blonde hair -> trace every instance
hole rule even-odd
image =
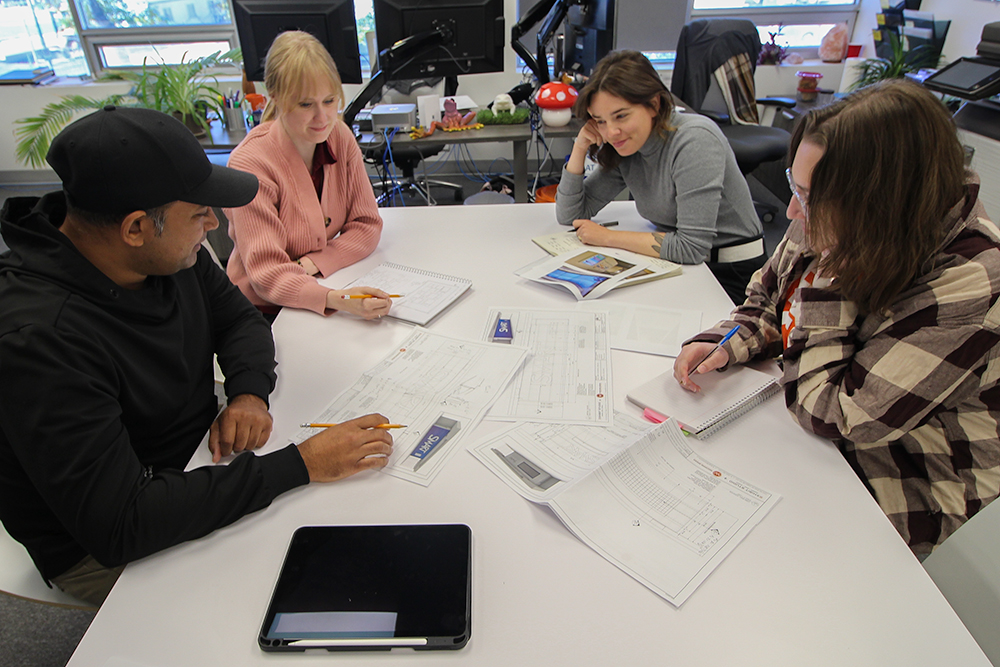
[[[342,83],[333,58],[323,45],[312,35],[303,31],[288,31],[280,34],[275,38],[266,55],[264,83],[270,98],[262,117],[263,121],[276,119],[281,109],[287,109],[291,103],[302,97],[315,78],[326,78],[332,86],[338,100],[338,106],[341,110],[344,105],[344,95]]]

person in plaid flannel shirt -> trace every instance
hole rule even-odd
[[[899,80],[872,85],[830,106],[810,111],[794,130],[791,145],[789,229],[773,255],[749,282],[746,301],[724,322],[688,341],[674,364],[674,376],[687,390],[698,391],[694,376],[735,363],[778,357],[782,366],[782,383],[787,407],[803,428],[833,440],[914,553],[922,559],[999,493],[1000,474],[1000,231],[988,218],[979,197],[979,176],[964,167],[964,152],[945,106],[918,84]],[[720,351],[692,369],[732,327],[741,328]]]

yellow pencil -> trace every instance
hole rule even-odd
[[[300,428],[326,428],[336,426],[339,424],[333,423],[304,423],[300,424]],[[381,429],[393,429],[406,428],[408,425],[394,424],[379,424],[370,428]]]
[[[361,295],[344,295],[340,298],[345,299],[357,299],[378,298],[382,298],[375,295],[365,294]],[[390,294],[387,298],[399,298],[404,295],[398,294]]]

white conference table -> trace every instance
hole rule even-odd
[[[320,659],[337,664],[548,666],[555,665],[852,665],[989,665],[987,659],[833,445],[800,430],[776,397],[697,447],[711,461],[783,497],[776,507],[678,610],[574,538],[550,511],[523,500],[468,453],[459,451],[429,488],[378,473],[365,473],[338,483],[303,487],[279,498],[268,508],[200,540],[178,546],[128,566],[70,661],[70,666],[305,665]],[[470,644],[461,651],[346,653],[266,654],[257,649],[256,636],[292,530],[303,524],[440,523],[466,522],[473,530],[473,629]],[[430,330],[478,339],[489,306],[572,308],[575,302],[568,292],[522,281],[511,272],[542,254],[529,238],[557,231],[552,204],[387,209],[381,245],[372,256],[334,276],[339,287],[386,260],[473,278],[473,290],[429,326]],[[271,403],[276,429],[267,449],[283,446],[301,423],[317,416],[339,392],[403,340],[411,327],[396,321],[367,322],[285,309],[274,324],[280,379]],[[604,297],[703,310],[705,327],[726,316],[731,306],[704,265],[684,268],[684,275],[615,291]],[[672,358],[613,351],[614,395],[617,408],[640,414],[624,400],[627,389],[671,368]],[[600,218],[621,220],[621,229],[647,229],[629,202],[613,203]],[[490,433],[500,425],[485,421],[475,435]],[[209,463],[208,453],[198,452],[192,464]]]

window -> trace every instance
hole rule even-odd
[[[806,57],[814,57],[823,36],[837,23],[848,23],[848,33],[852,34],[860,0],[692,0],[691,18],[729,17],[750,19],[757,24],[762,44],[770,40],[769,33],[780,33],[776,43],[801,51]]]
[[[811,6],[853,5],[853,2],[841,0],[693,0],[692,10],[726,9],[767,8],[781,7],[779,8]]]
[[[627,30],[628,38],[622,39],[623,32],[616,36],[616,48],[635,48],[644,52],[657,67],[670,67],[674,58],[674,47],[682,24],[687,20],[722,17],[741,18],[753,21],[758,27],[762,44],[770,40],[769,33],[780,33],[777,43],[795,50],[807,58],[814,58],[822,37],[837,23],[844,22],[848,23],[848,32],[852,34],[860,0],[617,0],[617,27],[619,31]],[[535,4],[530,0],[518,0],[518,16]],[[534,35],[529,35],[521,40],[534,52]],[[677,12],[676,18],[660,19],[668,12]],[[523,69],[523,63],[518,59],[518,67]],[[652,21],[648,18],[655,15],[659,18]],[[623,30],[623,10],[626,25]],[[675,26],[672,31],[663,26]]]
[[[375,26],[374,19],[373,0],[354,0],[356,25],[357,26],[359,49],[361,57],[362,73],[370,72],[371,64],[374,54],[369,54],[369,47],[366,35],[370,32],[374,34]]]
[[[149,63],[175,64],[184,56],[189,59],[236,47],[236,38],[228,0],[71,0],[75,9],[85,54],[94,74],[106,69],[141,66],[144,59]]]
[[[58,76],[78,76],[90,74],[70,8],[66,0],[0,0],[0,74],[21,70],[33,70],[41,68],[51,68]]]
[[[228,0],[0,0],[0,74],[13,70],[51,67],[59,76],[81,76],[100,73],[108,69],[141,66],[144,58],[150,63],[177,63],[185,54],[188,59],[234,48],[237,42]]]

